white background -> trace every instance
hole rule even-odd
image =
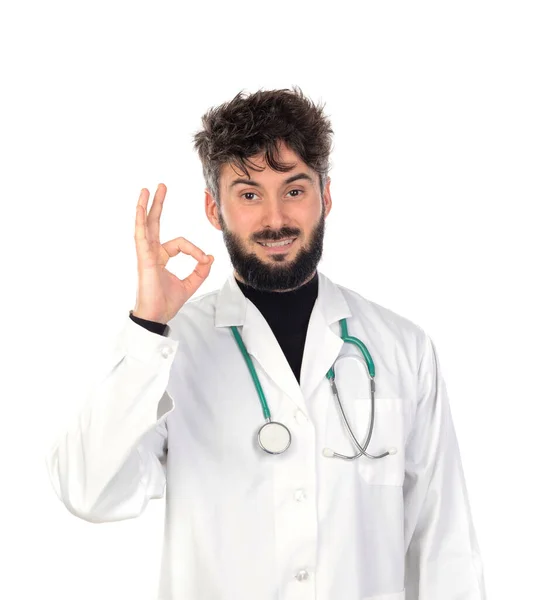
[[[240,92],[299,86],[311,99],[324,105],[335,131],[331,170],[333,209],[327,220],[324,256],[319,269],[337,282],[421,325],[434,341],[448,389],[484,565],[489,600],[535,597],[535,517],[536,358],[535,226],[537,146],[536,20],[532,2],[278,2],[195,2],[49,2],[4,2],[0,11],[1,98],[2,286],[1,503],[2,598],[71,600],[156,599],[165,500],[153,500],[139,519],[97,526],[71,516],[54,494],[45,467],[45,453],[85,401],[136,298],[135,209],[142,186],[154,193],[160,181],[168,186],[161,227],[162,241],[183,235],[217,258],[199,294],[219,288],[232,269],[221,237],[205,218],[202,170],[191,141],[205,111]],[[186,276],[194,266],[193,258],[177,257],[169,267],[177,276]]]

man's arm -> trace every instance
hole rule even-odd
[[[407,439],[404,490],[405,516],[405,545],[406,553],[405,576],[406,600],[486,600],[482,562],[472,519],[468,496],[457,439],[452,419],[445,382],[442,376],[436,350],[432,340],[424,333],[422,345],[422,356],[418,372],[418,387],[419,393],[413,427]]]
[[[137,323],[131,315],[117,339],[115,348],[110,356],[106,372],[92,388],[83,407],[47,452],[46,462],[50,478],[57,496],[71,513],[85,520],[96,523],[123,520],[140,516],[151,498],[160,498],[164,495],[167,471],[167,416],[175,407],[175,401],[166,392],[172,365],[179,343],[175,340],[151,331]],[[155,323],[162,330],[169,326]]]

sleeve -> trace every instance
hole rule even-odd
[[[414,422],[407,441],[405,453],[405,477],[403,490],[405,511],[404,523],[405,531],[405,580],[406,600],[486,600],[482,561],[474,528],[458,443],[452,418],[446,386],[441,371],[435,346],[429,336],[424,334],[422,358],[418,370],[418,394]]]
[[[97,523],[122,520],[137,517],[143,512],[150,499],[163,497],[166,480],[167,452],[167,432],[166,417],[175,407],[174,401],[166,392],[173,360],[179,345],[178,341],[149,331],[128,318],[113,350],[111,364],[106,373],[93,387],[83,408],[67,429],[61,434],[47,453],[46,464],[55,493],[72,514],[85,520]]]

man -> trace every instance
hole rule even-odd
[[[95,523],[138,517],[151,499],[166,496],[166,525],[158,599],[249,600],[485,600],[482,567],[446,390],[433,343],[418,325],[330,280],[316,269],[322,254],[324,224],[332,205],[328,167],[331,127],[324,114],[296,89],[241,94],[203,116],[203,129],[194,137],[206,180],[205,205],[208,221],[222,233],[234,270],[220,290],[190,299],[209,274],[213,259],[183,236],[160,245],[159,220],[167,188],[160,184],[147,215],[148,192],[144,188],[138,201],[135,234],[138,263],[137,301],[120,336],[109,372],[96,388],[79,418],[49,453],[48,466],[57,495],[74,515]],[[168,260],[182,251],[198,261],[193,273],[182,281],[165,269]]]

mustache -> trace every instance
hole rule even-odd
[[[299,231],[291,229],[283,229],[278,232],[265,232],[256,236],[251,239],[256,242],[274,242],[293,237],[298,237],[300,233]]]

